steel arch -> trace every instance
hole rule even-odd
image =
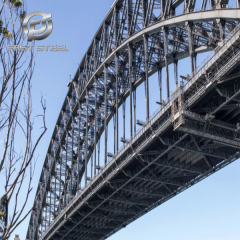
[[[129,0],[115,2],[96,34],[79,67],[73,79],[69,83],[69,89],[57,122],[45,161],[38,188],[39,195],[32,214],[28,234],[28,239],[38,239],[38,223],[46,231],[50,224],[62,209],[66,208],[71,200],[80,190],[79,186],[80,180],[85,173],[85,186],[89,180],[85,170],[87,164],[94,152],[96,156],[97,143],[113,116],[117,114],[117,110],[131,93],[144,81],[148,82],[148,77],[168,65],[189,56],[193,75],[196,70],[194,58],[197,53],[213,50],[219,45],[237,24],[236,20],[240,19],[240,13],[238,9],[219,9],[197,12],[192,12],[186,9],[184,15],[173,16],[171,12],[166,13],[162,11],[162,15],[156,19],[146,13],[141,28],[137,30],[138,10],[133,14],[134,9],[142,7],[142,15],[144,15],[144,1],[136,0],[134,7]],[[150,9],[157,5],[160,1],[150,1],[146,9]],[[101,166],[97,166],[95,155],[94,176]],[[122,18],[118,27],[117,22],[119,11]],[[105,146],[105,165],[107,161],[108,152]],[[172,6],[177,6],[182,1],[175,1]],[[146,123],[150,119],[147,112]],[[131,20],[128,13],[132,11]],[[116,87],[116,78],[118,82],[118,87]],[[168,88],[168,96],[170,99],[170,93]],[[135,21],[135,30],[132,29]],[[208,33],[211,29],[214,34]],[[114,48],[110,49],[113,42]],[[147,95],[146,106],[148,101]]]

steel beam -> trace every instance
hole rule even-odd
[[[148,37],[145,33],[143,36],[144,44],[144,53],[145,65],[144,63],[145,69],[145,90],[146,106],[146,122],[148,122],[149,118],[149,87],[148,70]]]
[[[168,60],[168,28],[164,27],[162,29],[163,33],[164,49],[165,66],[166,70],[166,86],[167,90],[166,88],[167,94],[167,101],[171,100],[170,99],[170,94],[169,77]]]
[[[133,113],[132,108],[133,102],[132,97],[133,93],[132,95],[132,74],[133,76],[132,70],[133,52],[132,47],[130,43],[128,46],[128,52],[129,64],[128,68],[129,66],[129,84],[130,94],[129,92],[130,98],[130,139],[131,139],[133,134],[132,123],[132,111]]]
[[[108,94],[107,85],[107,67],[105,64],[104,71],[104,128],[105,134],[104,147],[105,151],[104,160],[105,166],[107,163],[107,137],[108,131],[107,127],[108,129],[107,123],[108,107],[107,92]]]
[[[162,70],[161,67],[158,71],[158,81],[159,89],[160,103],[162,103]]]
[[[190,60],[191,72],[192,76],[194,75],[195,67],[195,62],[194,57],[195,59],[194,50],[194,41],[192,29],[193,23],[188,21],[186,23],[188,32],[188,36],[189,52]]]
[[[94,123],[94,176],[96,176],[96,172],[97,160],[97,144],[98,138],[97,129],[98,131],[97,126],[97,113],[98,115],[97,102],[98,98],[97,91],[97,79],[95,76],[95,106]],[[79,131],[80,133],[80,130]]]
[[[134,134],[136,134],[136,125],[137,121],[136,116],[136,89],[134,89],[133,92],[133,100],[134,114]]]
[[[118,95],[118,85],[119,85],[118,81],[119,71],[118,60],[118,56],[116,53],[115,58],[115,63],[116,79],[116,84],[115,86],[116,90],[115,88],[116,94],[116,105],[115,109],[116,113],[116,139],[114,141],[116,142],[115,147],[116,145],[116,149],[115,151],[117,154],[118,150],[118,146],[119,136],[118,138],[119,133],[119,129],[118,118],[119,120],[118,111],[118,100],[119,102]]]
[[[175,85],[175,89],[179,88],[178,87],[178,60],[175,59],[174,62],[174,71]]]
[[[87,169],[88,161],[88,156],[87,152],[88,148],[88,123],[89,123],[88,119],[89,103],[89,91],[87,88],[86,93],[86,123],[85,138],[85,155],[84,153],[85,159],[85,187],[87,184],[87,179],[88,179],[87,175],[88,167]]]

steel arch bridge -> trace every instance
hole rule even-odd
[[[104,239],[111,235],[154,208],[237,159],[240,155],[240,73],[238,69],[240,61],[240,13],[238,0],[235,7],[229,8],[227,0],[116,0],[96,33],[73,78],[68,84],[69,89],[56,124],[44,163],[37,191],[36,200],[31,216],[27,234],[28,240],[97,239]],[[149,76],[158,73],[159,90],[158,109],[150,118],[149,113]],[[145,83],[146,119],[136,120],[136,103],[137,88],[143,82]],[[178,61],[186,57],[190,58],[191,73],[178,82]],[[113,135],[114,153],[108,152],[108,124],[113,121]],[[207,51],[214,51],[200,67],[195,66],[197,54]],[[128,97],[130,102],[129,125],[129,139],[126,133],[125,103]],[[169,65],[174,64],[174,75],[175,91],[170,95]],[[162,96],[162,71],[166,71],[166,100]],[[123,136],[119,136],[119,106],[123,106],[122,129]],[[104,145],[100,147],[100,138],[104,139]],[[142,125],[136,132],[136,124]]]

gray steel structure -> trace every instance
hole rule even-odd
[[[73,79],[68,83],[69,89],[55,127],[42,171],[37,191],[36,201],[31,216],[27,236],[28,240],[97,239],[104,239],[167,200],[239,158],[240,154],[240,73],[238,69],[240,61],[240,28],[239,24],[240,14],[238,0],[235,8],[228,8],[228,0],[203,0],[199,2],[194,0],[116,0],[94,37]],[[149,117],[149,77],[157,72],[159,82],[159,110]],[[136,88],[145,81],[146,120],[142,121],[136,119]],[[190,57],[191,74],[178,83],[178,61],[186,57]],[[114,123],[114,153],[108,153],[108,125],[112,118]],[[125,101],[129,96],[130,102],[129,124],[130,128],[130,139],[125,136]],[[213,54],[197,69],[196,65],[196,57],[198,53],[212,50]],[[125,144],[119,149],[119,108],[123,105],[123,135],[120,140]],[[174,80],[177,89],[170,95],[170,83],[168,65],[174,63]],[[162,73],[166,70],[166,85],[167,99],[163,100],[162,93]],[[104,146],[100,147],[100,136],[104,137]],[[100,159],[100,150],[104,151],[104,158]],[[136,132],[136,123],[143,126]],[[182,9],[181,15],[174,14]]]

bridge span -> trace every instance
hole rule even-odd
[[[29,240],[105,239],[127,225],[151,210],[239,158],[240,154],[240,75],[239,67],[240,61],[240,21],[239,0],[234,8],[229,8],[227,0],[196,1],[170,0],[116,0],[95,35],[74,77],[68,84],[69,89],[56,124],[42,170],[37,191],[36,199],[30,220],[27,236]],[[149,76],[158,74],[159,89],[158,110],[150,117],[149,112]],[[145,119],[136,120],[136,109],[139,105],[136,101],[137,87],[145,82]],[[187,57],[190,59],[191,73],[178,82],[178,62]],[[109,152],[108,130],[110,121],[113,121],[113,138],[114,152]],[[211,54],[198,68],[196,62],[197,54],[212,50]],[[123,135],[119,136],[119,107],[122,106]],[[163,100],[162,71],[166,71],[166,99]],[[125,116],[126,102],[127,97],[130,103],[128,123]],[[174,64],[174,79],[169,78],[169,64]],[[170,94],[170,85],[173,81],[175,85],[175,91]],[[126,125],[129,124],[129,134],[126,134]],[[136,124],[142,125],[137,132]],[[100,146],[101,138],[105,143]]]

